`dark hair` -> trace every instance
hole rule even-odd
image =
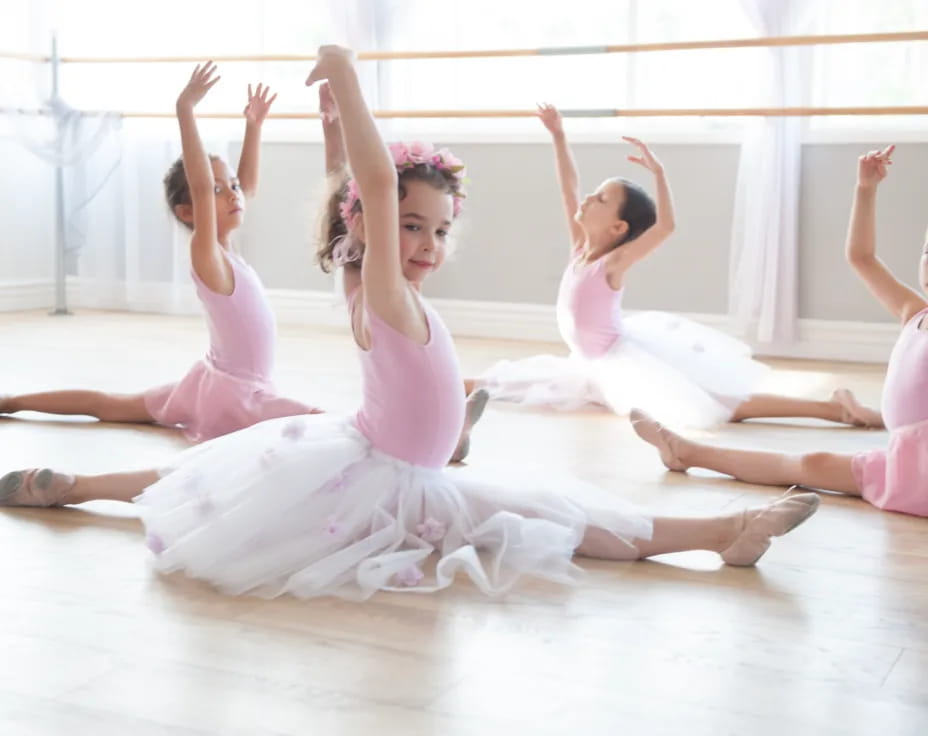
[[[628,229],[622,238],[613,247],[617,247],[634,240],[656,223],[656,207],[653,199],[636,183],[623,178],[616,179],[624,186],[625,194],[624,201],[617,216],[628,224]]]
[[[180,223],[189,229],[193,229],[191,225],[178,218],[176,211],[176,206],[193,204],[182,156],[172,164],[163,180],[167,203],[172,214]],[[210,154],[209,161],[219,160],[218,156]]]
[[[329,187],[329,193],[322,215],[322,221],[317,244],[316,261],[323,272],[330,273],[336,265],[332,256],[336,246],[345,238],[353,237],[341,215],[340,206],[348,195],[348,184],[349,180],[347,172],[336,173],[331,179]],[[407,194],[405,183],[412,181],[422,181],[440,191],[457,196],[463,196],[458,177],[448,169],[440,169],[428,163],[420,163],[405,168],[398,172],[398,188],[399,200],[403,200]],[[363,258],[364,246],[362,242],[356,240],[350,245],[358,251],[358,258],[350,264],[359,267]],[[355,200],[351,210],[353,215],[361,214],[362,209],[360,200]]]

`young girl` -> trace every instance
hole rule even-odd
[[[231,235],[242,225],[246,200],[257,192],[261,128],[276,95],[269,97],[269,89],[259,84],[254,94],[249,84],[245,136],[237,177],[223,160],[206,154],[197,129],[194,108],[219,79],[211,62],[197,67],[175,103],[184,154],[170,169],[164,181],[170,210],[183,225],[191,229],[191,273],[206,313],[210,334],[209,352],[179,381],[138,394],[124,395],[78,390],[0,397],[0,415],[29,410],[57,414],[89,415],[108,422],[154,423],[180,427],[191,441],[207,440],[246,427],[264,419],[318,412],[315,407],[276,395],[272,382],[276,327],[273,313],[258,275],[231,247]]]
[[[763,508],[709,519],[649,518],[609,493],[575,482],[549,487],[534,484],[516,488],[481,480],[463,471],[443,471],[457,440],[465,404],[452,339],[438,315],[419,294],[419,285],[442,264],[459,197],[458,161],[446,152],[409,148],[402,154],[388,151],[363,100],[350,51],[324,46],[306,83],[328,79],[339,106],[348,159],[354,176],[339,210],[362,261],[348,300],[363,373],[363,401],[354,418],[322,414],[270,420],[185,451],[167,470],[77,478],[45,470],[14,471],[0,480],[0,497],[16,505],[56,505],[105,498],[138,503],[150,546],[162,571],[179,570],[214,583],[227,592],[310,597],[330,594],[363,600],[379,589],[433,591],[447,586],[461,569],[486,593],[499,593],[528,573],[564,582],[572,577],[574,553],[622,561],[689,549],[716,550],[729,565],[751,565],[768,549],[771,537],[786,533],[817,510],[816,494],[786,496]]]
[[[337,107],[328,83],[319,84],[319,107],[323,130],[326,172],[331,193],[321,228],[317,260],[324,273],[339,269],[343,294],[350,294],[360,284],[360,250],[348,231],[345,221],[358,213],[352,214],[346,201],[351,181],[347,168],[347,161]],[[469,454],[471,431],[481,417],[489,399],[488,391],[478,388],[467,395],[463,428],[460,440],[450,460],[453,464],[461,461]],[[410,150],[416,151],[422,161],[437,154],[431,145],[418,142],[410,145],[396,143],[389,146],[395,161],[403,161]],[[456,215],[460,209],[460,201],[465,196],[462,185],[464,166],[454,158],[449,171],[455,175],[456,199]],[[444,149],[440,154],[447,160],[452,160],[450,152]],[[342,210],[347,211],[347,218],[342,217]]]
[[[675,230],[671,192],[662,166],[646,145],[634,138],[624,137],[639,150],[627,158],[653,174],[657,193],[657,206],[639,185],[624,179],[609,179],[580,201],[578,172],[564,134],[560,113],[551,105],[541,105],[537,114],[552,136],[562,197],[571,237],[570,258],[562,278],[557,299],[558,327],[571,352],[569,359],[543,355],[516,362],[502,361],[470,385],[486,387],[493,398],[572,409],[588,404],[604,404],[617,413],[626,414],[633,404],[658,413],[673,423],[700,426],[759,417],[807,416],[862,426],[883,426],[879,413],[861,406],[847,389],[836,391],[829,401],[813,401],[753,393],[766,368],[751,359],[748,346],[720,332],[675,315],[655,312],[623,317],[621,302],[629,270],[663,243]]]
[[[656,446],[666,467],[681,472],[690,467],[705,467],[751,483],[777,485],[799,485],[856,495],[880,508],[928,517],[928,300],[896,279],[875,253],[875,206],[878,183],[885,177],[894,147],[873,151],[859,158],[856,192],[850,222],[846,248],[846,258],[877,299],[904,325],[892,352],[883,393],[883,415],[891,432],[888,449],[850,455],[816,452],[797,455],[718,448],[689,441],[665,429],[643,412],[632,412],[634,428],[642,438]],[[928,241],[920,259],[919,284],[928,293]]]

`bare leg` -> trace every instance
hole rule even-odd
[[[650,540],[636,539],[633,547],[623,543],[609,532],[599,528],[590,528],[585,532],[583,541],[577,551],[579,555],[594,558],[624,560],[644,558],[658,554],[694,550],[707,550],[720,552],[731,544],[740,529],[740,514],[727,516],[700,518],[682,518],[658,517],[653,520],[653,534]]]
[[[691,467],[700,467],[727,474],[746,482],[764,485],[799,485],[860,496],[861,492],[852,471],[852,455],[823,452],[815,452],[791,455],[781,453],[722,448],[690,441],[670,431],[642,412],[634,410],[631,416],[635,431],[643,439],[658,448],[666,468],[682,472]]]
[[[757,394],[752,396],[737,407],[731,419],[734,422],[755,418],[792,417],[811,417],[856,426],[880,428],[884,426],[880,413],[859,403],[853,393],[846,389],[839,389],[834,392],[829,401],[819,401],[789,397],[771,394]]]
[[[129,502],[145,489],[159,480],[160,476],[157,470],[146,470],[90,476],[76,476],[75,483],[68,496],[67,503],[75,504],[93,500],[112,500]]]
[[[667,553],[695,550],[706,550],[718,552],[727,564],[746,566],[752,565],[769,549],[771,538],[784,535],[808,519],[819,507],[819,498],[816,494],[804,493],[782,497],[762,508],[749,509],[735,514],[708,518],[680,518],[658,517],[653,520],[653,532],[650,540],[636,539],[631,545],[603,529],[593,528],[587,530],[577,551],[579,555],[604,559],[621,560],[640,559]]]
[[[463,379],[465,396],[469,396],[474,392],[476,384],[476,379]]]
[[[123,395],[81,390],[68,390],[6,397],[0,398],[0,414],[10,414],[22,411],[33,411],[64,415],[83,415],[95,417],[103,421],[116,422],[149,423],[155,421],[146,408],[143,394]]]

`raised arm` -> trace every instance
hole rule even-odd
[[[339,118],[349,166],[357,184],[362,205],[365,252],[362,264],[362,287],[365,301],[380,317],[397,329],[405,333],[409,331],[413,315],[407,283],[402,271],[399,246],[398,177],[393,160],[376,127],[373,117],[364,100],[353,61],[353,52],[337,46],[322,46],[319,51],[316,65],[307,79],[307,85],[327,79],[339,110]]]
[[[928,305],[922,296],[895,278],[891,272],[876,254],[876,198],[878,186],[887,174],[894,148],[892,144],[881,151],[872,151],[858,158],[857,182],[846,242],[846,257],[848,262],[878,300],[898,319],[904,323]]]
[[[580,204],[579,177],[575,161],[566,139],[560,114],[556,107],[547,103],[538,104],[537,115],[551,135],[555,153],[557,175],[560,186],[563,206],[569,229],[572,249],[583,242],[584,235],[581,228],[574,219]]]
[[[215,182],[211,165],[199,134],[193,109],[221,78],[215,75],[216,67],[211,61],[195,68],[188,83],[177,99],[176,112],[180,128],[184,169],[191,197],[193,216],[193,233],[191,239],[191,262],[194,270],[203,282],[214,291],[225,292],[229,290],[231,277],[221,255],[217,232],[216,205],[214,190]]]
[[[245,196],[250,198],[256,195],[259,181],[260,148],[261,140],[261,129],[273,103],[277,97],[276,93],[268,99],[269,87],[259,83],[256,91],[253,92],[251,83],[248,87],[248,102],[243,113],[246,119],[246,128],[242,151],[237,174],[242,191]]]
[[[656,216],[655,223],[643,233],[632,241],[617,248],[608,255],[609,261],[610,283],[614,285],[620,283],[627,269],[651,253],[671,235],[675,228],[674,210],[671,192],[663,166],[644,143],[636,138],[623,136],[623,140],[627,141],[638,149],[638,155],[628,155],[626,159],[645,168],[654,175],[656,192]]]
[[[346,165],[346,155],[337,106],[328,83],[322,83],[319,88],[319,109],[322,123],[324,140],[326,175],[328,176],[345,173]]]

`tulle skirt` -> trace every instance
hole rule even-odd
[[[146,539],[160,571],[177,571],[210,582],[229,594],[251,593],[267,597],[289,594],[305,598],[328,595],[361,600],[379,590],[429,592],[447,587],[460,570],[487,594],[503,593],[524,575],[571,583],[578,575],[571,557],[590,525],[614,533],[616,549],[635,559],[634,539],[650,539],[652,527],[649,517],[611,493],[576,480],[490,480],[470,469],[435,469],[412,465],[376,450],[358,430],[351,417],[321,414],[270,420],[192,448],[180,454],[136,500],[146,531]]]
[[[769,369],[751,358],[750,347],[719,331],[669,313],[648,312],[626,317],[622,324],[623,334],[607,354],[592,360],[574,352],[568,357],[541,355],[517,361],[500,361],[481,376],[477,384],[486,388],[493,399],[572,410],[591,405],[602,405],[623,416],[636,407],[647,411],[669,425],[707,427],[729,420],[736,407],[754,393]]]

